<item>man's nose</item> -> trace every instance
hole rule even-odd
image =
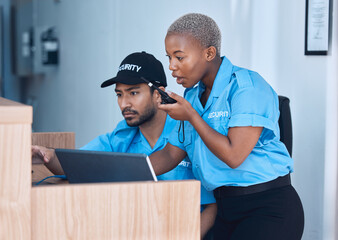
[[[126,108],[131,106],[130,99],[127,97],[122,97],[120,100],[120,107],[122,110]]]

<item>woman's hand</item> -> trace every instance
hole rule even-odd
[[[199,115],[196,111],[187,100],[180,96],[174,93],[170,92],[167,92],[169,96],[177,101],[177,103],[171,104],[160,104],[159,103],[158,108],[166,112],[170,115],[170,117],[176,120],[180,120],[189,121],[195,114]]]

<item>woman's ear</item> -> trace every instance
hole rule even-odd
[[[213,60],[215,58],[216,54],[216,48],[213,46],[211,46],[205,49],[205,55],[208,62],[209,60],[209,62]]]

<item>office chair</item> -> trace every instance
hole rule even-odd
[[[293,139],[292,128],[292,122],[291,118],[290,105],[289,106],[290,101],[287,97],[283,96],[278,96],[279,100],[279,106],[280,116],[278,121],[280,130],[280,139],[285,145],[290,155],[291,157],[292,155],[292,143]]]

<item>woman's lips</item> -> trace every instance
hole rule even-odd
[[[183,78],[179,77],[178,78],[177,76],[176,81],[178,84],[183,84]]]

